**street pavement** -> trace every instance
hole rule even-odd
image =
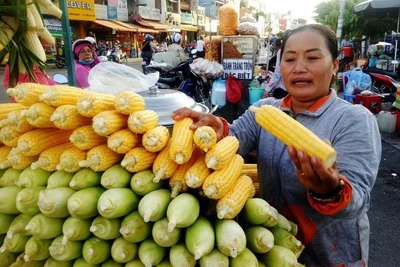
[[[371,205],[369,213],[371,227],[369,267],[395,267],[400,266],[399,261],[400,241],[400,169],[400,133],[390,134],[382,133],[382,142],[383,152],[378,175],[374,188],[371,194]],[[222,109],[217,110],[216,114],[226,117],[228,121],[232,121],[247,108],[248,99],[244,98],[238,105],[228,105]],[[3,84],[4,68],[0,66],[0,103],[4,103],[9,102],[9,98],[5,92]],[[61,73],[67,76],[66,69],[56,69],[54,65],[48,66],[48,73],[51,77],[56,73]],[[129,61],[128,65],[139,70],[141,69],[140,62],[135,62]],[[389,109],[388,106],[383,108]]]

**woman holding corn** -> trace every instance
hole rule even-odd
[[[223,119],[210,114],[203,114],[184,108],[173,113],[171,118],[178,120],[188,116],[194,119],[193,130],[205,124],[213,127],[220,139],[228,134],[236,136],[240,142],[239,154],[246,155],[254,149],[258,150],[258,172],[261,196],[272,204],[284,215],[298,224],[299,230],[297,237],[306,246],[298,261],[310,267],[331,266],[367,266],[369,247],[369,223],[367,215],[371,198],[370,194],[377,175],[381,154],[381,140],[375,117],[365,107],[350,104],[338,98],[335,91],[330,88],[331,82],[339,66],[336,35],[325,26],[311,24],[294,29],[285,36],[282,46],[281,73],[289,95],[282,99],[266,98],[252,105],[258,107],[269,105],[279,108],[321,138],[330,142],[337,154],[336,160],[331,167],[326,167],[318,156],[309,156],[310,147],[296,150],[293,146],[287,146],[257,123],[254,111],[247,111],[230,125]],[[292,133],[286,136],[286,139],[297,138],[294,142],[301,143],[308,137],[296,135],[296,129],[286,123],[287,119],[280,117],[275,120],[273,127],[289,127]],[[275,116],[271,114],[264,114],[268,116]]]

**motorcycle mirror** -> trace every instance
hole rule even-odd
[[[55,73],[57,74],[54,74],[52,78],[53,78],[54,81],[58,84],[68,84],[68,78],[64,75],[59,73]]]

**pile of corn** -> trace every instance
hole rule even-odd
[[[3,266],[128,266],[275,266],[301,266],[296,260],[305,247],[295,237],[298,227],[280,214],[264,200],[255,197],[256,189],[241,156],[237,154],[239,143],[235,137],[228,136],[216,143],[216,133],[209,127],[200,127],[195,132],[188,128],[194,122],[188,118],[176,122],[171,133],[168,128],[158,125],[158,114],[145,108],[144,99],[136,93],[125,91],[115,95],[96,93],[67,86],[48,86],[25,83],[6,91],[19,102],[0,105],[0,245],[0,261]]]

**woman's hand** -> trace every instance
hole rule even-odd
[[[224,129],[224,125],[222,121],[217,117],[211,114],[207,113],[203,113],[194,111],[186,107],[178,109],[171,114],[171,118],[176,121],[187,117],[192,118],[194,122],[190,128],[195,131],[198,127],[203,126],[208,126],[212,127],[215,131],[217,135],[217,139],[220,140],[223,136]]]

